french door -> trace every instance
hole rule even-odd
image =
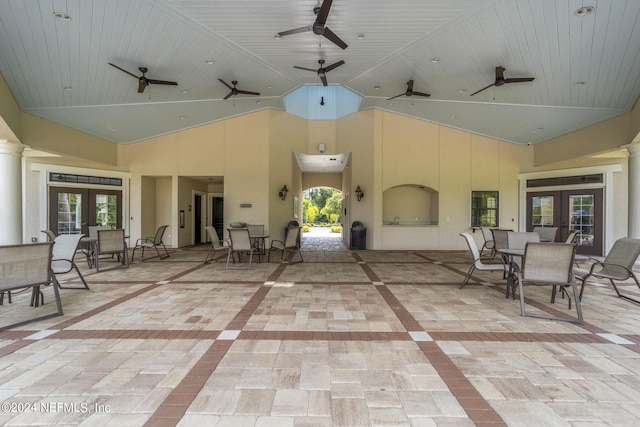
[[[603,189],[589,189],[587,190],[569,190],[527,193],[527,231],[532,231],[534,227],[543,226],[558,227],[559,231],[555,241],[564,241],[573,230],[579,233],[576,240],[578,253],[582,254],[598,256],[602,255],[603,247],[603,200]]]
[[[113,228],[122,228],[122,192],[118,190],[112,190],[81,188],[55,187],[51,186],[49,192],[49,229],[57,234],[76,234],[81,233],[88,235],[88,226],[109,226]]]

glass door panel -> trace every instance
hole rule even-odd
[[[554,203],[555,197],[552,195],[547,195],[543,196],[535,196],[531,198],[532,208],[531,226],[535,227],[544,226],[554,226],[555,221],[554,216]]]
[[[90,190],[89,194],[91,206],[90,207],[91,217],[89,225],[103,226],[107,226],[113,229],[121,228],[121,191],[99,190]]]
[[[570,216],[569,227],[570,230],[580,232],[575,242],[580,246],[593,246],[595,237],[595,210],[594,205],[595,199],[593,195],[569,195],[569,218]]]
[[[56,235],[63,234],[78,234],[82,232],[84,226],[86,226],[87,214],[86,205],[87,191],[82,189],[56,188],[52,188],[50,200],[50,216],[49,227]]]

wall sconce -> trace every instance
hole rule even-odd
[[[364,192],[360,189],[359,184],[355,190],[357,201],[361,201],[361,200],[364,196]]]
[[[285,184],[281,190],[280,190],[278,194],[281,199],[284,200],[285,200],[286,196],[288,192],[287,186]]]

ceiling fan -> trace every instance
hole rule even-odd
[[[177,82],[160,80],[146,78],[145,74],[149,71],[146,67],[139,67],[138,69],[142,74],[141,76],[137,76],[130,72],[112,63],[108,64],[130,75],[138,80],[138,93],[143,93],[146,87],[151,84],[162,85],[169,85],[178,86]]]
[[[260,95],[260,93],[250,91],[246,91],[235,88],[238,83],[238,82],[234,80],[231,82],[233,86],[230,85],[221,79],[217,79],[230,89],[230,91],[223,99],[225,100],[232,96],[240,94],[253,95]]]
[[[314,7],[313,11],[316,16],[316,20],[311,26],[307,26],[278,33],[279,37],[310,31],[317,35],[323,36],[344,50],[349,46],[327,27],[325,25],[333,0],[324,0],[320,7],[320,3]]]
[[[407,83],[407,88],[406,92],[402,93],[386,100],[391,100],[404,95],[405,96],[409,97],[414,95],[419,96],[428,97],[432,96],[430,94],[414,91],[413,90],[414,80],[409,80]]]
[[[325,60],[319,58],[318,62],[321,66],[317,70],[298,66],[294,66],[294,68],[299,69],[316,72],[318,76],[321,80],[324,86],[328,85],[326,77],[326,73],[346,63],[342,60],[341,60],[333,64],[326,67],[323,66]]]
[[[497,66],[495,73],[496,75],[495,82],[469,95],[472,96],[489,88],[493,86],[501,86],[507,83],[529,82],[534,80],[534,77],[515,78],[511,78],[505,79],[504,74],[505,68],[501,66]]]

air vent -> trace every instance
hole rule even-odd
[[[560,177],[538,179],[533,179],[527,180],[527,188],[574,185],[599,184],[603,184],[603,174],[592,174],[588,175]]]

